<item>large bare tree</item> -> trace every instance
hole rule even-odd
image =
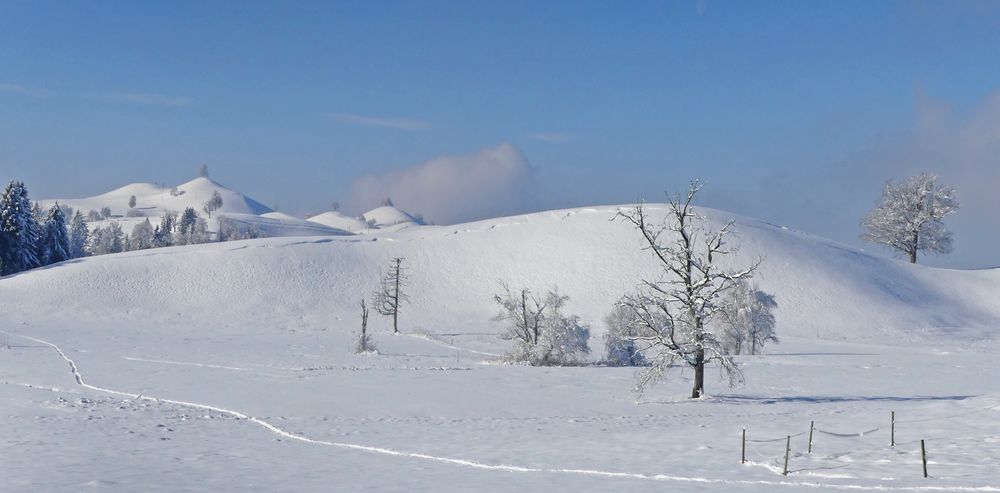
[[[951,232],[946,229],[942,221],[944,217],[957,212],[959,206],[955,196],[955,189],[937,184],[938,177],[932,174],[923,173],[909,178],[900,183],[887,182],[880,201],[864,220],[862,224],[865,229],[862,239],[887,246],[907,256],[911,263],[916,263],[918,252],[946,254],[951,252],[953,243]]]
[[[737,270],[728,270],[719,265],[720,257],[730,253],[726,239],[732,231],[733,221],[716,231],[709,230],[704,217],[694,211],[692,203],[703,185],[694,180],[685,195],[675,194],[668,199],[666,218],[654,224],[644,205],[640,204],[629,210],[619,212],[617,217],[633,225],[641,233],[645,247],[657,261],[661,272],[654,278],[643,280],[637,293],[626,296],[621,302],[632,314],[636,332],[632,337],[639,343],[643,352],[651,357],[651,366],[640,375],[637,390],[641,393],[651,384],[663,379],[670,369],[680,363],[695,370],[691,398],[703,397],[705,365],[716,361],[726,373],[732,386],[742,381],[742,373],[709,324],[722,308],[721,296],[739,280],[749,278],[760,263],[758,259],[748,267]]]
[[[398,317],[401,304],[409,300],[409,297],[405,294],[404,289],[408,284],[409,280],[402,265],[404,257],[396,257],[391,260],[389,271],[381,279],[379,287],[376,291],[374,304],[377,312],[384,316],[391,316],[393,320],[393,332],[398,334]]]

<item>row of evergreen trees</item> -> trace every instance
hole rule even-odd
[[[11,181],[5,188],[0,200],[0,275],[8,275],[74,258],[177,245],[204,243],[211,240],[206,221],[192,208],[188,208],[179,216],[175,213],[168,213],[163,216],[159,225],[154,227],[148,219],[133,228],[131,234],[126,234],[116,221],[102,227],[89,228],[84,215],[78,210],[74,215],[71,208],[55,204],[46,212],[30,200],[27,189],[23,182]],[[67,214],[72,214],[72,219],[67,226]]]
[[[72,249],[63,211],[56,205],[52,207],[42,220],[38,209],[31,202],[26,188],[22,182],[11,181],[5,188],[0,200],[0,275],[8,275],[72,258]]]

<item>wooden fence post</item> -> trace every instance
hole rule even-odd
[[[746,431],[745,426],[742,431],[742,436],[741,459],[741,464],[745,464],[746,462]]]
[[[808,449],[807,453],[811,454],[813,442],[814,421],[811,421],[810,424],[809,436],[808,445]]]
[[[926,452],[924,440],[922,438],[921,443],[921,451],[923,470],[923,477],[926,478],[928,477]]]
[[[895,412],[891,410],[891,441],[890,446],[894,447],[895,445]]]
[[[788,465],[790,450],[790,434],[786,438],[786,451],[784,464],[783,475],[787,476],[788,472]]]

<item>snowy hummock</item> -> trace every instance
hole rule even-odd
[[[564,310],[593,326],[591,348],[601,353],[602,320],[619,296],[656,271],[634,231],[612,219],[617,206],[544,212],[446,227],[432,226],[360,236],[277,238],[159,249],[80,259],[0,279],[0,322],[10,349],[0,349],[0,434],[5,437],[4,491],[204,491],[359,491],[801,491],[822,488],[855,491],[999,491],[1000,385],[990,376],[1000,372],[996,335],[1000,322],[1000,270],[958,271],[910,265],[757,220],[736,217],[740,249],[733,262],[765,256],[755,283],[775,296],[777,331],[783,342],[760,356],[740,356],[748,386],[729,390],[713,368],[707,377],[708,400],[688,401],[689,375],[676,376],[635,403],[633,368],[536,368],[488,363],[511,347],[496,337],[503,327],[491,322],[500,281],[542,292],[556,285],[569,299]],[[392,257],[407,258],[411,302],[400,309],[400,335],[392,336],[389,320],[375,315],[368,323],[380,351],[377,355],[353,355],[361,299],[370,296]],[[927,440],[931,479],[920,477],[919,439]],[[792,435],[791,474],[780,475],[785,437]],[[747,427],[749,464],[739,464],[740,432]],[[897,412],[896,447],[888,447],[889,411]],[[809,421],[817,422],[812,455],[805,452]],[[701,209],[718,226],[733,215]]]
[[[394,206],[387,205],[376,208],[364,213],[361,217],[366,221],[373,221],[376,226],[380,228],[423,225],[422,220]]]
[[[328,211],[323,213],[308,217],[308,221],[334,228],[357,233],[370,229],[370,226],[364,221],[360,219],[348,216],[338,211]]]

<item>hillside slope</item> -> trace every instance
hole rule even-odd
[[[390,258],[403,255],[410,279],[410,303],[402,308],[401,325],[406,330],[422,329],[434,332],[461,330],[492,331],[493,297],[501,281],[539,291],[555,286],[571,298],[567,308],[594,325],[595,336],[603,331],[600,321],[615,301],[645,278],[655,277],[658,271],[634,230],[612,219],[617,207],[599,207],[545,212],[446,227],[427,227],[349,237],[268,239],[143,251],[76,260],[0,280],[0,297],[13,312],[38,313],[38,303],[63,305],[75,320],[85,313],[102,319],[133,318],[137,315],[166,319],[181,313],[193,320],[211,319],[213,324],[239,326],[282,323],[304,329],[335,327],[354,330],[358,300],[369,297]],[[1000,271],[955,271],[916,266],[854,250],[827,240],[751,219],[736,218],[740,250],[734,261],[745,263],[758,256],[766,258],[756,280],[761,288],[776,295],[779,334],[783,336],[893,342],[943,334],[968,339],[992,337],[1000,323]],[[733,215],[724,212],[701,209],[718,226]],[[664,208],[652,205],[647,210],[661,215]]]

